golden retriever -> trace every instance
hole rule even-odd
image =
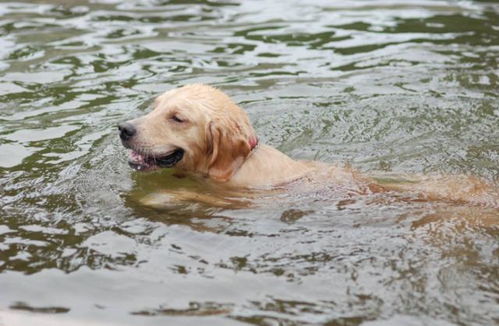
[[[414,176],[392,179],[367,177],[350,168],[311,161],[296,161],[270,146],[260,143],[245,111],[238,106],[222,91],[203,84],[192,84],[168,91],[156,98],[154,102],[154,109],[146,115],[119,125],[119,134],[123,145],[131,150],[129,163],[135,170],[148,171],[160,168],[172,168],[183,174],[191,176],[209,186],[246,192],[250,190],[274,189],[300,191],[308,191],[322,187],[353,195],[381,192],[409,192],[418,194],[419,200],[444,200],[462,202],[495,207],[499,207],[499,197],[497,187],[473,177],[461,176],[444,177],[434,176],[418,177]],[[205,193],[195,193],[179,190],[169,192],[177,200],[195,200],[223,207],[225,202],[223,198],[216,198]]]

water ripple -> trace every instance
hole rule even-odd
[[[0,3],[0,289],[0,308],[63,316],[74,320],[136,325],[213,323],[218,325],[255,324],[304,325],[453,324],[493,324],[497,319],[497,210],[420,203],[404,204],[371,197],[350,201],[318,193],[272,198],[282,204],[249,209],[225,210],[191,204],[165,210],[143,207],[138,199],[162,187],[166,178],[172,186],[195,187],[186,181],[173,181],[168,172],[140,176],[128,169],[124,152],[116,136],[115,124],[146,112],[154,96],[167,89],[191,82],[211,83],[228,92],[249,114],[261,139],[295,158],[347,163],[366,171],[475,174],[491,181],[499,180],[499,120],[498,97],[499,7],[491,1],[304,1],[108,1],[49,1]]]

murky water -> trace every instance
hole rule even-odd
[[[180,186],[189,181],[173,179],[167,171],[143,175],[128,169],[126,152],[118,141],[115,124],[146,112],[154,96],[167,89],[195,81],[219,86],[248,111],[261,140],[296,158],[348,163],[363,171],[427,173],[435,172],[473,174],[495,183],[499,177],[499,5],[493,1],[172,1],[48,1],[0,2],[0,311],[29,311],[56,319],[128,325],[491,325],[499,323],[499,211],[491,209],[452,206],[444,203],[397,203],[368,204],[368,199],[345,205],[337,198],[296,197],[274,198],[275,205],[240,209],[223,209],[190,205],[164,210],[144,207],[138,199],[167,183]]]

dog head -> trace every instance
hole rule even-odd
[[[168,91],[155,99],[153,111],[136,119],[122,123],[118,127],[121,140],[124,146],[132,150],[129,161],[130,166],[138,170],[151,170],[159,168],[170,168],[174,167],[185,172],[204,175],[221,182],[228,181],[242,164],[258,142],[246,112],[239,107],[224,93],[210,86],[195,84]]]

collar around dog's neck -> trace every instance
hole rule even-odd
[[[258,137],[254,136],[252,136],[251,138],[250,136],[249,143],[251,151],[255,149],[258,146],[259,142]]]

